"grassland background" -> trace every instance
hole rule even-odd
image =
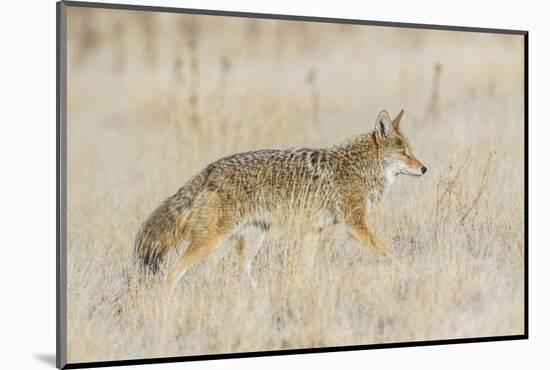
[[[515,334],[523,333],[523,177],[523,61],[522,38],[515,36],[342,25],[69,8],[68,33],[68,361],[74,362],[406,341]],[[395,255],[391,261],[382,261],[340,229],[324,233],[320,244],[304,243],[299,234],[272,230],[252,267],[258,288],[239,278],[236,247],[229,239],[205,263],[190,270],[181,283],[174,300],[168,302],[153,288],[127,289],[128,278],[133,282],[132,241],[138,226],[152,210],[206,164],[226,154],[260,148],[314,147],[331,145],[351,136],[371,130],[377,113],[384,108],[394,115],[403,107],[406,111],[402,126],[429,172],[419,180],[401,176],[370,219],[377,235],[389,245]],[[300,269],[304,249],[315,255],[315,263],[311,271]]]

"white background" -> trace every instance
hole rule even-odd
[[[51,0],[3,1],[2,8],[0,55],[1,66],[0,163],[0,311],[0,368],[50,368],[54,366],[55,338],[55,87],[55,2]],[[543,1],[424,1],[390,0],[373,2],[341,0],[336,1],[274,0],[267,1],[235,0],[172,1],[146,0],[142,1],[126,0],[136,4],[363,19],[496,28],[526,29],[530,31],[529,80],[530,145],[529,210],[530,294],[530,340],[519,341],[363,351],[156,365],[148,368],[163,369],[269,369],[314,367],[324,369],[396,368],[449,369],[488,368],[517,369],[524,366],[528,368],[549,368],[546,353],[550,348],[549,323],[549,250],[547,229],[548,217],[544,212],[549,205],[548,180],[548,150],[545,141],[550,129],[545,113],[549,96],[550,38],[548,12]]]

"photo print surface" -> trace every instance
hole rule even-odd
[[[67,206],[67,362],[78,363],[404,343],[475,338],[516,336],[525,334],[525,84],[524,35],[232,16],[67,6],[66,170]]]

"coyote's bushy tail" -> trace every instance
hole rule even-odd
[[[184,239],[188,227],[187,227],[193,201],[203,182],[201,176],[197,176],[191,180],[176,193],[164,201],[146,220],[140,227],[136,236],[134,244],[134,257],[138,266],[141,276],[146,276],[157,273],[163,259],[171,249],[178,246]]]

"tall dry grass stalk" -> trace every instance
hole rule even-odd
[[[436,31],[165,14],[144,17],[136,12],[69,8],[68,135],[68,360],[74,362],[440,339],[518,334],[523,332],[524,221],[523,186],[523,63],[520,37]],[[240,274],[241,240],[228,237],[211,257],[187,273],[169,301],[154,282],[137,286],[131,257],[135,232],[150,211],[208,163],[227,154],[262,148],[315,147],[332,145],[351,136],[371,130],[377,113],[384,108],[394,114],[404,107],[406,111],[402,126],[418,156],[430,171],[420,179],[400,178],[369,219],[378,237],[388,243],[394,255],[392,260],[380,260],[339,226],[313,236],[303,231],[307,220],[293,218],[293,209],[280,210],[281,225],[271,228],[252,266],[256,289]],[[296,209],[310,206],[307,194],[294,194]],[[313,66],[323,74],[303,80]],[[438,114],[425,114],[435,103]],[[124,30],[121,38],[114,37],[115,30]]]

